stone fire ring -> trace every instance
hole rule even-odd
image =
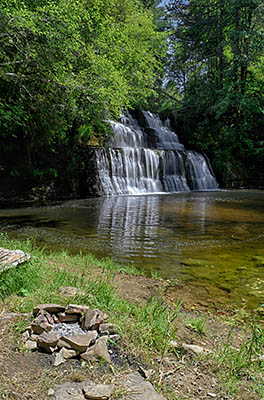
[[[83,305],[70,304],[67,308],[57,304],[40,304],[33,309],[34,320],[32,321],[31,325],[23,334],[26,346],[29,350],[37,350],[46,352],[55,355],[54,360],[54,367],[64,363],[67,359],[74,358],[78,358],[85,361],[93,361],[101,359],[111,364],[111,357],[107,346],[108,338],[115,341],[119,339],[119,334],[118,329],[114,324],[108,323],[108,315],[97,309],[92,309]]]

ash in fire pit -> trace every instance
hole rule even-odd
[[[41,304],[34,308],[33,312],[34,318],[30,327],[24,335],[26,338],[26,346],[30,349],[36,349],[55,354],[55,359],[54,366],[59,365],[69,358],[78,357],[86,361],[99,359],[101,358],[110,364],[111,360],[107,344],[109,338],[116,341],[119,337],[117,328],[114,324],[107,323],[108,315],[99,310],[90,309],[86,306],[70,304],[67,308],[56,304]]]
[[[61,336],[59,337],[65,336],[82,335],[86,335],[87,333],[87,331],[82,330],[79,323],[57,323],[59,324],[54,324],[53,329],[50,331],[53,333],[59,334]]]

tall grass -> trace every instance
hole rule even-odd
[[[232,327],[230,331],[227,340],[215,354],[214,360],[219,370],[219,374],[223,383],[223,389],[231,395],[237,392],[242,382],[246,380],[251,387],[259,394],[261,399],[264,398],[263,371],[264,361],[261,357],[264,353],[264,329],[256,321],[245,327],[243,330],[243,340],[239,347],[236,347],[232,344],[235,333]]]

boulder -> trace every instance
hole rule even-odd
[[[74,351],[76,350],[71,349],[67,349],[63,347],[64,348],[61,348],[60,352],[63,358],[65,359],[69,359],[74,357],[77,356],[78,352]]]
[[[65,341],[63,336],[62,338],[61,336],[61,339],[60,337],[57,343],[57,346],[60,348],[64,348],[71,349],[71,344]]]
[[[9,268],[14,267],[26,261],[31,257],[30,254],[25,253],[21,250],[11,250],[0,247],[0,273]]]
[[[58,366],[65,362],[68,359],[75,357],[77,354],[78,353],[74,350],[62,348],[59,352],[55,354],[54,364],[52,365],[57,366]]]
[[[64,363],[65,361],[65,360],[61,352],[57,353],[55,355],[53,366],[56,367]]]
[[[60,295],[64,296],[65,297],[73,297],[77,295],[78,293],[78,288],[69,286],[63,286],[65,287],[60,287],[59,290]]]
[[[53,400],[85,400],[82,390],[79,384],[77,383],[66,382],[65,384],[59,385],[54,389],[54,393],[51,398]]]

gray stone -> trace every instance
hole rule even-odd
[[[40,335],[32,334],[31,333],[30,338],[32,341],[37,341],[37,340],[39,336]]]
[[[92,385],[94,386],[88,385],[84,387],[83,386],[83,391],[87,399],[96,400],[107,400],[110,398],[114,391],[115,387],[116,386],[112,384],[110,385],[101,384],[97,384],[99,385]]]
[[[55,333],[49,332],[43,332],[45,333],[40,334],[37,339],[37,344],[38,348],[42,349],[49,353],[52,353],[55,349],[57,345],[57,343],[59,339],[59,335]]]
[[[125,396],[122,396],[120,400],[166,400],[165,398],[157,393],[150,382],[144,380],[144,378],[138,373],[130,374],[125,377],[121,382],[122,387],[125,392]]]
[[[88,385],[95,385],[95,383],[89,380],[84,381],[80,383],[70,382],[63,383],[65,384],[57,385],[51,389],[49,390],[53,390],[53,394],[51,398],[51,400],[86,400],[84,395],[83,392],[83,388],[84,388]]]
[[[35,316],[41,311],[46,311],[51,314],[56,314],[60,312],[64,312],[65,311],[65,307],[57,304],[53,304],[49,303],[51,304],[40,304],[36,306],[33,310],[33,315]]]
[[[66,342],[63,337],[61,339],[60,337],[57,343],[57,346],[60,348],[64,348],[71,349],[71,347],[70,343]]]
[[[21,250],[10,250],[0,247],[0,273],[9,268],[14,267],[26,261],[31,257],[30,254],[25,253]]]
[[[66,337],[62,337],[57,346],[61,346],[62,342],[67,344],[62,346],[63,347],[70,348],[75,350],[80,353],[81,352],[85,352],[92,342],[95,341],[98,335],[96,331],[90,331],[86,333],[88,334],[81,335],[79,334]]]
[[[48,323],[52,325],[53,323],[54,325],[54,319],[52,315],[48,312],[44,310],[41,310],[38,315],[42,315],[45,316],[46,319]]]
[[[27,349],[27,350],[31,350],[32,351],[37,349],[37,342],[30,339],[28,339],[27,341],[26,339],[25,345]]]
[[[25,341],[29,339],[30,337],[30,335],[29,330],[27,330],[23,332],[21,336],[22,336],[23,341]]]
[[[182,348],[188,352],[195,354],[207,353],[211,352],[209,350],[203,347],[196,345],[182,343]]]
[[[112,335],[120,333],[116,325],[109,323],[101,323],[99,327],[99,331],[101,334],[105,334]]]
[[[77,295],[79,290],[77,289],[79,288],[68,286],[63,287],[59,288],[59,292],[60,294],[61,295],[65,297],[73,297]]]
[[[94,310],[88,309],[81,320],[81,327],[83,330],[87,330],[91,329],[94,330],[98,329],[99,325],[102,323],[107,321],[108,317],[108,315],[99,310]]]
[[[69,305],[66,310],[66,311],[68,314],[73,313],[78,313],[82,314],[89,310],[89,307],[84,305],[69,304]]]
[[[40,313],[33,321],[31,325],[31,329],[33,324],[35,326],[42,324],[40,323],[46,323],[44,324],[48,323],[48,321],[46,317],[43,313]]]
[[[31,325],[32,331],[33,333],[38,335],[44,332],[48,332],[52,330],[53,328],[53,326],[52,325],[48,323],[43,321],[44,322],[33,321]]]
[[[11,313],[7,313],[0,316],[0,321],[2,322],[6,322],[11,321],[16,318],[21,317],[21,314],[13,312],[9,312]]]
[[[54,400],[85,400],[85,398],[81,388],[79,384],[75,383],[68,382],[61,385],[56,386],[54,389],[54,394],[52,398]]]
[[[75,323],[73,322],[78,322],[80,319],[81,314],[74,314],[72,313],[70,314],[66,312],[67,313],[60,313],[58,316],[58,318],[61,323],[66,322],[70,322]]]
[[[59,324],[60,322],[59,317],[58,319],[57,315],[53,314],[52,317],[55,324]]]
[[[65,360],[62,353],[60,352],[58,353],[56,353],[54,361],[54,364],[53,364],[55,367],[60,365],[64,363],[65,361]]]
[[[78,353],[74,350],[73,349],[69,349],[62,347],[64,348],[61,348],[60,352],[64,359],[69,359],[74,357],[77,356]]]
[[[89,348],[88,348],[86,352],[81,354],[81,358],[86,361],[94,361],[100,359],[104,359],[107,363],[111,363],[111,359],[107,346],[108,337],[107,336],[103,336],[97,340],[95,344]]]

